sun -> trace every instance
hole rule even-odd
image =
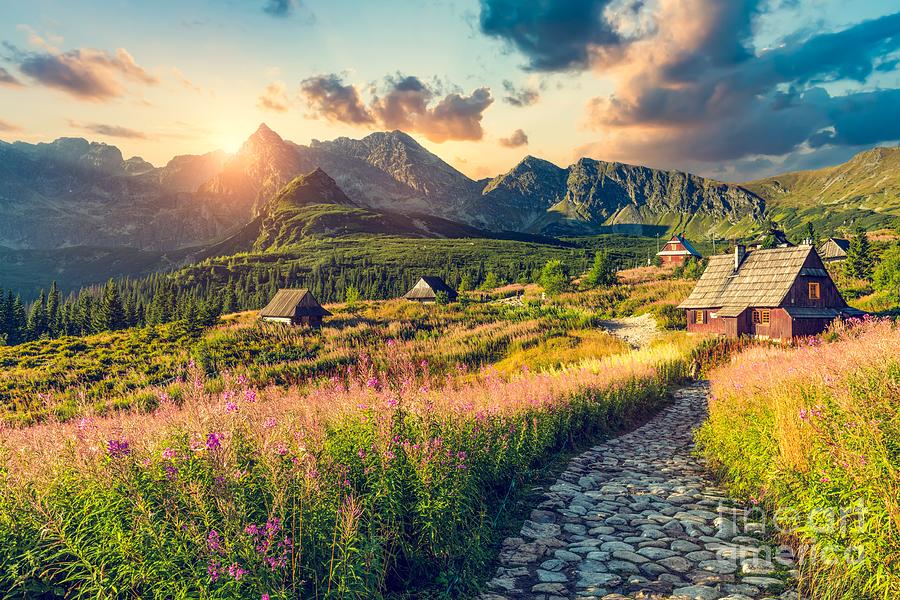
[[[222,138],[221,146],[222,150],[229,154],[235,154],[240,148],[243,142],[240,138],[234,137]]]

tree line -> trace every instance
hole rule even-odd
[[[322,302],[345,301],[348,289],[360,299],[382,299],[398,297],[407,291],[422,274],[438,275],[458,290],[491,289],[507,283],[542,283],[555,290],[572,274],[588,272],[588,279],[595,284],[607,282],[615,271],[614,262],[628,258],[619,254],[599,253],[592,259],[587,251],[577,250],[567,254],[565,262],[540,255],[492,260],[436,264],[413,267],[401,263],[377,265],[364,256],[353,264],[343,264],[330,256],[309,268],[287,259],[266,264],[249,258],[245,261],[230,259],[226,263],[210,261],[187,267],[172,273],[156,273],[143,278],[111,280],[104,285],[87,287],[64,296],[55,283],[32,302],[26,303],[11,290],[0,289],[0,342],[11,345],[39,339],[83,335],[181,321],[191,331],[215,323],[220,314],[262,308],[281,287],[307,287]]]

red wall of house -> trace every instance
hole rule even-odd
[[[664,255],[660,256],[661,264],[666,265],[674,265],[679,266],[684,265],[688,257],[685,255]]]
[[[687,324],[687,329],[689,332],[706,333],[713,333],[722,334],[726,333],[724,319],[718,318],[712,319],[711,314],[716,310],[701,310],[704,314],[704,322],[701,324],[695,322],[695,314],[697,310],[691,309],[686,310]]]

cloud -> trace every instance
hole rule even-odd
[[[419,132],[432,141],[439,142],[450,140],[481,140],[484,134],[481,123],[484,112],[494,101],[488,88],[477,88],[468,96],[451,92],[431,106],[437,92],[414,76],[400,76],[386,79],[386,92],[373,100],[372,111],[383,126],[389,129],[400,129]]]
[[[12,133],[21,131],[21,128],[11,123],[1,120],[0,121],[0,132],[8,132]]]
[[[111,137],[129,139],[151,139],[151,137],[143,132],[121,126],[97,123],[82,123],[70,120],[68,124],[72,127],[100,135],[107,137]]]
[[[172,67],[171,70],[172,74],[179,83],[185,87],[199,94],[203,94],[203,89],[188,78],[181,70],[176,67]]]
[[[386,78],[368,105],[364,102],[358,89],[353,84],[345,84],[337,74],[314,76],[301,82],[300,94],[312,111],[312,115],[322,117],[333,122],[401,130],[420,133],[431,141],[442,142],[449,140],[481,140],[484,134],[481,124],[484,111],[494,102],[489,88],[478,88],[468,95],[456,92],[440,96],[437,89],[426,84],[417,77],[400,75]]]
[[[500,146],[501,145],[508,148],[515,148],[523,146],[529,143],[528,137],[522,129],[517,129],[508,137],[499,139]]]
[[[268,15],[279,18],[284,18],[290,15],[293,11],[295,7],[295,0],[266,0],[262,10]]]
[[[480,27],[485,34],[505,40],[527,57],[529,69],[549,71],[586,68],[590,64],[592,47],[619,44],[620,36],[603,17],[603,13],[610,0],[546,0],[539,2],[522,2],[518,0],[481,0]]]
[[[603,1],[549,0],[536,7],[497,11],[508,5],[501,0],[482,0],[482,31],[506,40],[529,60],[529,69],[552,70],[590,69],[613,83],[614,92],[588,101],[587,125],[598,132],[599,140],[578,150],[601,158],[707,171],[722,161],[750,161],[759,156],[782,157],[791,153],[840,145],[874,144],[900,138],[900,120],[895,118],[898,89],[879,89],[872,78],[896,68],[900,46],[900,12],[869,20],[833,32],[819,33],[813,28],[796,31],[765,49],[754,48],[753,32],[758,18],[779,5],[768,0],[617,0]],[[597,15],[597,22],[576,32],[570,42],[555,50],[563,34],[556,28],[568,18]],[[748,169],[762,167],[762,162],[744,162]]]
[[[359,125],[374,125],[375,119],[363,103],[355,86],[343,84],[341,79],[336,73],[311,77],[303,80],[300,86],[300,95],[306,101],[314,116],[320,116],[330,121]]]
[[[274,82],[267,85],[263,93],[259,98],[257,104],[261,109],[276,112],[286,112],[290,108],[292,104],[284,84],[280,82]]]
[[[21,87],[22,83],[4,68],[0,66],[0,85],[4,85],[12,87]]]
[[[513,106],[520,107],[530,106],[538,102],[540,98],[540,93],[537,89],[530,87],[517,88],[510,80],[503,80],[503,86],[506,94],[503,99],[507,103]]]
[[[125,82],[149,86],[158,84],[158,80],[139,65],[125,49],[120,48],[113,54],[98,49],[84,48],[61,52],[49,47],[44,50],[33,52],[22,51],[7,43],[6,48],[12,52],[20,72],[39,84],[59,90],[82,100],[101,101],[123,96],[126,92]]]

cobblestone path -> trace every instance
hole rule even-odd
[[[595,447],[573,459],[524,524],[518,537],[505,539],[496,572],[481,600],[508,600],[524,598],[535,600],[586,599],[621,600],[627,598],[663,599],[740,600],[767,598],[797,599],[792,583],[796,573],[791,556],[767,545],[765,526],[758,510],[737,505],[712,481],[701,462],[693,454],[692,433],[706,415],[707,386],[700,383],[676,391],[674,402],[641,428]]]

